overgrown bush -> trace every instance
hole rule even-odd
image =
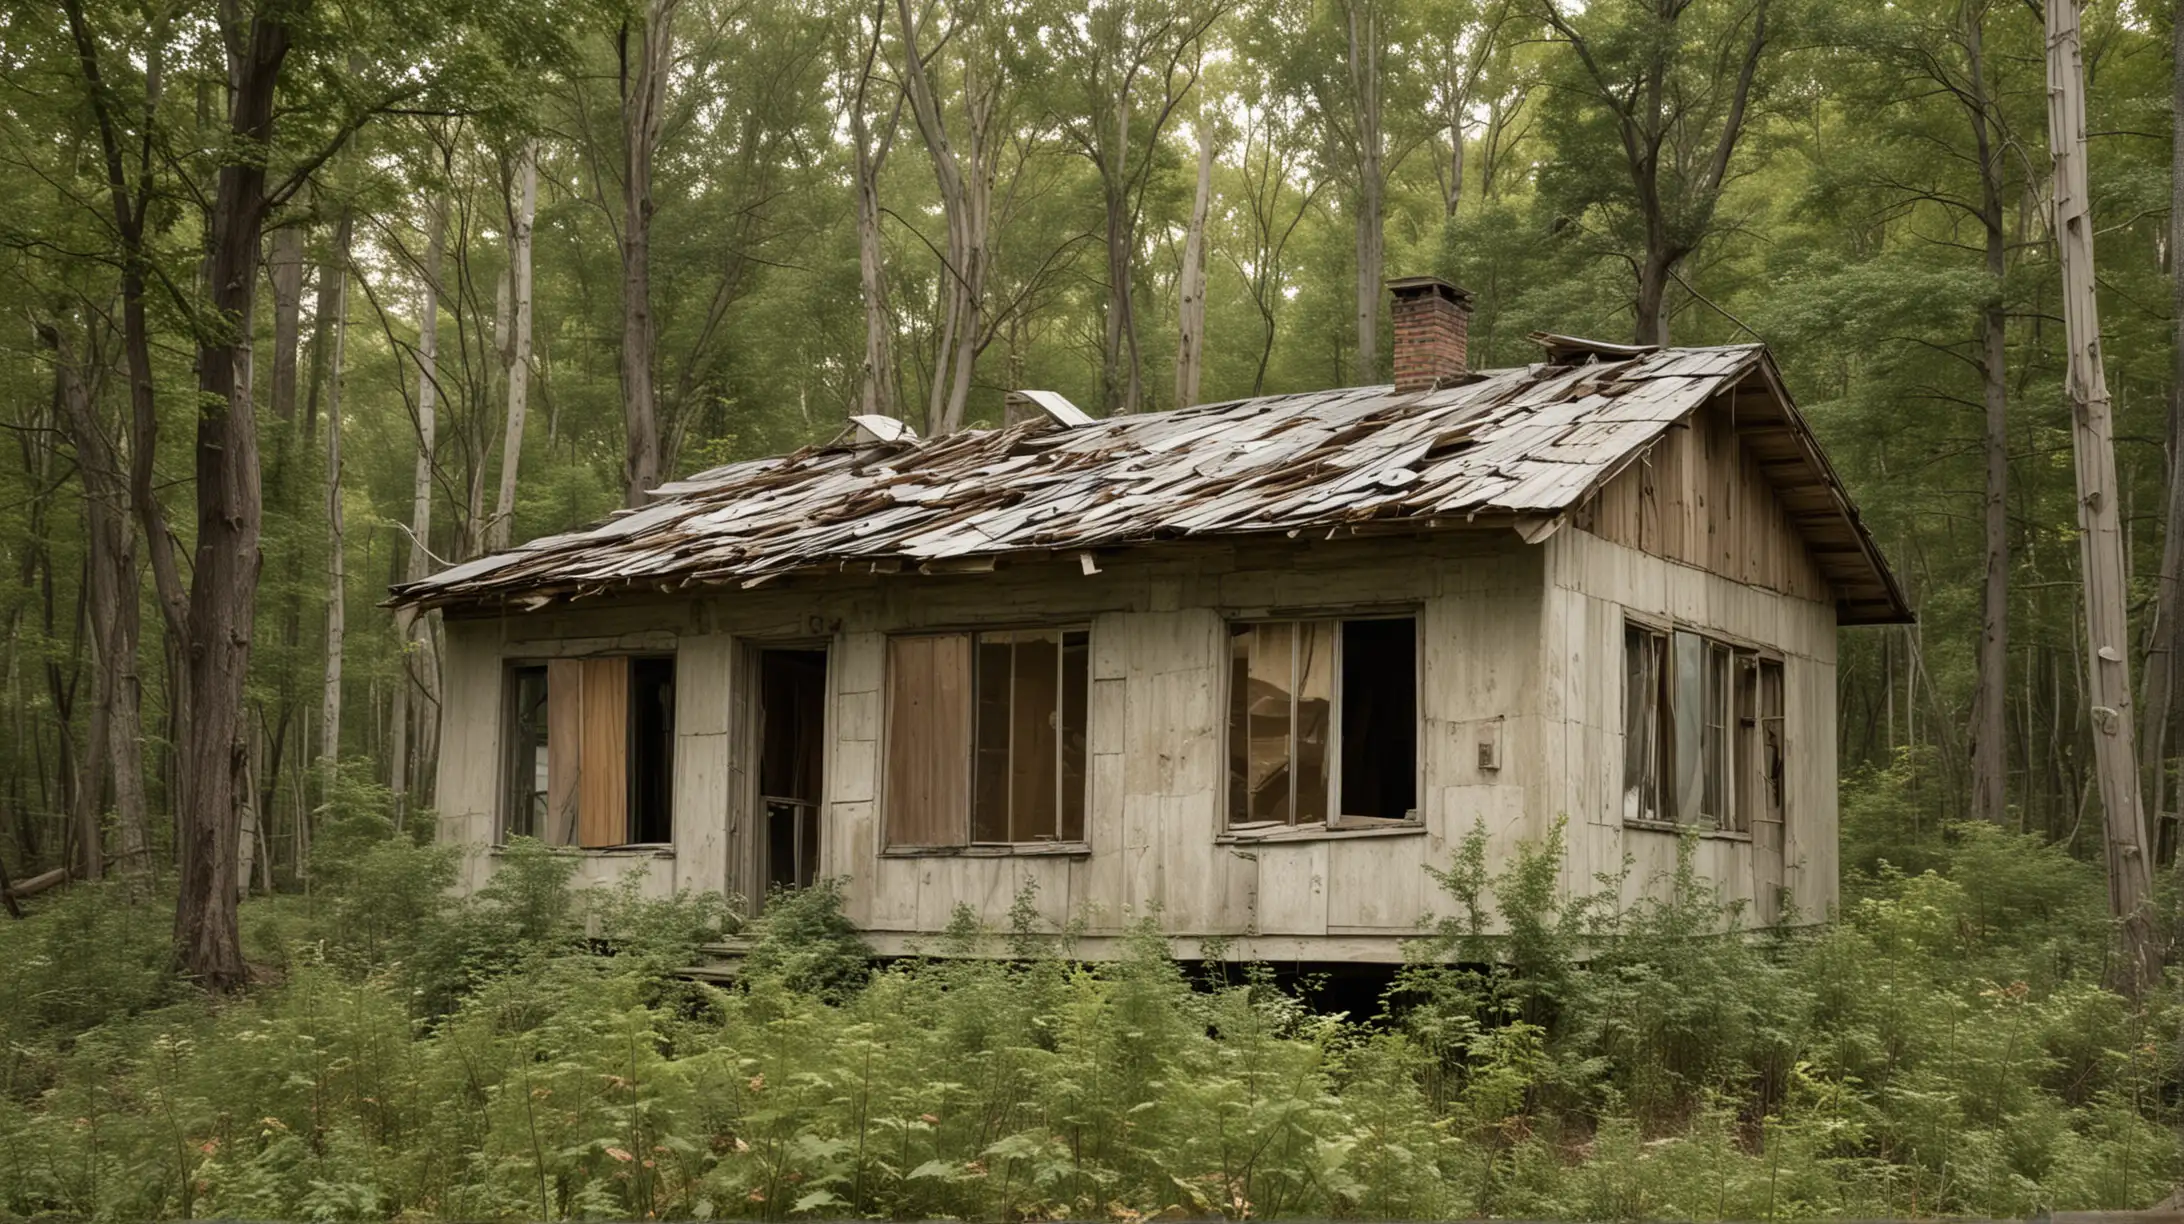
[[[80,887],[0,930],[0,1007],[10,1059],[0,1106],[0,1216],[372,1219],[634,1217],[1138,1218],[1162,1212],[1232,1216],[1806,1219],[1825,1216],[2022,1215],[2046,1209],[2146,1206],[2175,1183],[2173,1016],[2165,996],[2134,1006],[2098,985],[2107,937],[2097,872],[2033,841],[1973,828],[1926,846],[1933,870],[1875,869],[1837,923],[1805,933],[1748,931],[1689,865],[1638,890],[1611,876],[1593,898],[1563,896],[1557,837],[1491,865],[1479,831],[1438,875],[1447,919],[1417,943],[1377,1016],[1320,1015],[1258,968],[1188,976],[1150,923],[1134,928],[1118,961],[1088,966],[1065,959],[1070,933],[1037,930],[1029,900],[1004,932],[961,918],[944,957],[876,967],[843,914],[843,881],[769,898],[735,990],[696,986],[674,975],[733,923],[721,899],[647,900],[636,886],[575,890],[565,853],[518,843],[475,896],[454,895],[459,859],[396,837],[358,842],[319,865],[312,893],[245,907],[267,985],[217,1004],[183,992],[166,972],[164,911],[116,892]]]

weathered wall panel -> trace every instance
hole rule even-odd
[[[973,576],[873,576],[500,620],[450,620],[448,748],[441,756],[442,837],[482,845],[491,841],[498,782],[499,676],[505,660],[664,649],[678,653],[677,844],[671,856],[584,855],[583,878],[605,880],[635,867],[653,890],[726,887],[749,852],[723,831],[746,779],[734,703],[740,653],[766,643],[829,642],[828,753],[820,870],[847,878],[851,917],[887,951],[929,946],[962,904],[997,929],[1027,879],[1049,924],[1080,923],[1086,955],[1107,955],[1130,920],[1153,912],[1186,956],[1208,935],[1235,941],[1236,955],[1394,959],[1423,916],[1452,910],[1423,867],[1446,867],[1463,836],[1482,826],[1497,857],[1570,819],[1568,886],[1582,890],[1632,852],[1645,873],[1673,864],[1673,837],[1627,833],[1620,827],[1620,630],[1623,605],[1779,647],[1787,658],[1794,777],[1787,873],[1799,904],[1833,892],[1833,612],[1569,529],[1534,547],[1499,529],[1415,537],[1191,545],[1103,560],[1090,576],[1072,558]],[[885,851],[885,660],[889,633],[1030,623],[1092,626],[1086,849],[1076,853],[888,855]],[[1227,618],[1411,610],[1420,621],[1421,832],[1235,843],[1225,840]],[[1712,869],[1748,891],[1749,867],[1730,842],[1703,850]]]

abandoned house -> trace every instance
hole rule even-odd
[[[648,505],[397,587],[396,602],[445,612],[444,702],[437,799],[442,839],[469,844],[472,887],[517,834],[572,848],[590,880],[639,872],[649,890],[718,889],[761,905],[768,890],[844,876],[850,916],[883,955],[928,945],[962,905],[998,926],[1027,880],[1047,921],[1081,923],[1080,953],[1098,958],[1136,917],[1153,914],[1187,956],[1205,936],[1267,961],[1394,961],[1425,915],[1452,908],[1428,875],[1479,825],[1497,856],[1567,820],[1566,887],[1581,893],[1629,859],[1628,890],[1656,886],[1689,836],[1699,869],[1758,921],[1823,917],[1837,899],[1836,648],[1838,626],[1906,622],[1903,593],[1761,346],[1647,349],[1542,335],[1537,363],[1498,371],[1466,369],[1467,295],[1442,281],[1394,281],[1394,383],[1093,420],[1052,392],[1019,392],[1004,427],[923,439],[888,417],[857,417],[836,443],[723,467],[665,485]]]

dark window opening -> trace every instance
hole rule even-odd
[[[1229,807],[1231,824],[1313,824],[1333,820],[1414,820],[1417,807],[1417,626],[1413,617],[1339,621],[1286,621],[1234,624],[1230,630]]]
[[[1342,626],[1342,702],[1340,815],[1403,820],[1417,808],[1417,667],[1415,622],[1404,619],[1347,621]]]
[[[632,660],[630,668],[629,728],[629,842],[643,844],[666,844],[672,841],[672,771],[675,725],[674,661],[670,658],[641,658]]]
[[[819,849],[819,805],[823,778],[826,653],[818,650],[764,650],[759,655],[761,734],[758,785],[766,822],[764,859],[770,887],[808,887],[817,876]]]
[[[565,844],[573,838],[573,829],[550,837],[549,820],[550,770],[547,667],[525,666],[513,670],[509,687],[510,705],[506,723],[513,729],[506,825],[506,835],[538,838]]]

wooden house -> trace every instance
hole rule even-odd
[[[707,471],[663,487],[645,507],[398,587],[395,601],[445,612],[445,684],[437,800],[441,838],[474,846],[473,886],[515,834],[573,848],[589,879],[641,872],[648,888],[721,890],[741,898],[844,876],[851,917],[883,954],[929,944],[962,905],[998,925],[1027,881],[1048,921],[1081,923],[1083,954],[1100,957],[1134,918],[1153,913],[1186,955],[1211,936],[1240,956],[1282,961],[1393,961],[1426,914],[1451,908],[1427,875],[1477,826],[1497,855],[1567,819],[1566,886],[1577,892],[1628,860],[1634,890],[1672,866],[1681,837],[1693,837],[1700,869],[1759,919],[1824,916],[1837,898],[1836,649],[1838,627],[1908,620],[1900,589],[1761,346],[1645,349],[1543,335],[1537,363],[1483,372],[1465,368],[1466,295],[1439,280],[1396,281],[1394,384],[1251,399],[1096,421],[1049,392],[1021,392],[1004,427],[923,439],[890,418],[862,417],[833,444]]]

